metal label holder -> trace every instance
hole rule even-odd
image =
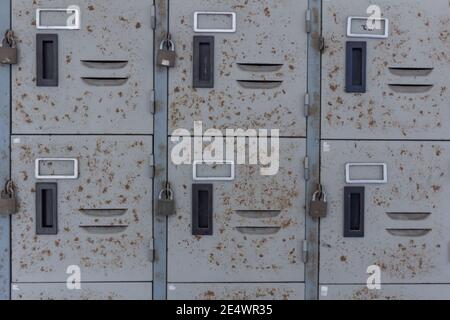
[[[64,9],[58,8],[46,8],[36,9],[36,25],[37,29],[48,30],[79,30],[81,25],[80,20],[81,22],[80,15],[80,9],[76,8],[70,8],[72,7]],[[56,26],[45,26],[41,24],[41,13],[43,12],[63,12],[67,14],[71,14],[71,13],[75,14],[75,21],[74,25]]]
[[[386,184],[388,181],[387,163],[349,163],[347,164],[346,165],[346,183],[349,184]],[[350,171],[352,167],[382,167],[383,171],[383,176],[382,180],[352,180],[350,176]]]
[[[193,180],[196,181],[231,181],[235,180],[235,162],[231,160],[220,161],[212,160],[197,160],[193,162]],[[208,164],[230,165],[231,169],[231,173],[229,177],[199,177],[198,174],[197,165]]]
[[[35,178],[41,180],[58,180],[67,179],[71,180],[78,179],[79,174],[78,171],[79,166],[78,163],[78,159],[74,158],[37,158],[35,161]],[[72,175],[41,175],[40,172],[40,163],[44,161],[68,161],[73,162],[73,166],[74,170]]]
[[[236,18],[236,13],[232,12],[195,12],[194,15],[194,32],[201,33],[201,32],[206,33],[232,33],[236,32],[237,27]],[[232,25],[231,29],[203,29],[199,28],[199,16],[202,15],[221,15],[230,16],[232,19]]]
[[[370,38],[381,39],[385,39],[389,37],[389,20],[385,18],[381,18],[361,17],[349,17],[347,23],[347,35],[348,37],[359,38]],[[352,32],[352,23],[356,20],[362,20],[366,21],[369,20],[378,21],[381,23],[385,22],[384,23],[384,34],[380,35],[367,33],[367,34],[363,33],[357,34]],[[366,31],[369,32],[371,31]]]

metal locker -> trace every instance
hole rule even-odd
[[[304,282],[304,265],[302,259],[302,242],[304,238],[305,200],[305,184],[303,166],[299,165],[305,155],[305,142],[298,139],[280,139],[280,165],[279,174],[272,176],[260,176],[258,165],[236,165],[234,180],[224,181],[218,179],[229,174],[228,165],[216,165],[214,169],[206,164],[198,165],[197,175],[203,179],[218,178],[206,181],[193,181],[193,165],[169,165],[170,178],[178,183],[172,187],[176,198],[176,215],[169,218],[168,231],[168,267],[169,297],[186,297],[193,298],[203,290],[199,283],[207,283],[217,289],[218,298],[230,297],[248,287],[248,297],[255,298],[253,286],[248,283],[259,283],[262,288],[277,290],[278,286],[272,283],[280,282],[285,283],[286,289],[291,292],[293,300],[300,295],[299,285]],[[192,230],[193,186],[198,189],[197,183],[207,183],[207,187],[212,190],[212,214],[213,232],[205,235],[193,234]],[[241,283],[236,287],[227,287],[222,284],[226,282]],[[181,286],[182,292],[178,294],[177,289],[180,283],[193,283]]]
[[[448,33],[448,17],[450,13],[450,7],[447,0],[434,0],[432,6],[422,1],[399,0],[394,2],[387,0],[381,0],[376,2],[362,1],[336,0],[338,1],[323,1],[323,34],[325,45],[322,61],[322,138],[329,139],[442,139],[449,135],[450,120],[448,80],[450,69],[447,52],[450,48]],[[367,57],[366,92],[346,93],[352,87],[346,84],[346,49],[346,42],[366,42],[367,48]],[[380,32],[365,29],[367,18],[356,17],[370,17],[366,11],[373,4],[380,6],[382,18],[387,19],[386,24],[382,23]],[[356,79],[358,85],[362,85],[361,80]]]
[[[382,284],[444,284],[449,282],[450,276],[448,249],[449,238],[447,228],[450,223],[447,211],[449,205],[448,194],[450,187],[448,164],[450,146],[449,142],[377,141],[325,141],[326,150],[322,150],[322,177],[333,177],[324,180],[324,187],[328,190],[329,216],[321,221],[321,243],[320,284],[358,284],[365,285],[370,275],[367,270],[371,265],[380,267]],[[349,188],[364,189],[365,193],[360,193],[364,198],[364,235],[350,238],[344,234],[344,190]]]
[[[280,128],[280,136],[295,137],[306,137],[306,121],[302,106],[306,92],[307,62],[307,38],[305,16],[308,4],[307,0],[298,0],[264,1],[254,0],[243,2],[238,0],[224,1],[198,0],[190,1],[172,0],[169,2],[170,14],[170,30],[172,38],[179,49],[176,69],[170,70],[169,83],[169,132],[179,128],[192,129],[194,121],[202,121],[207,128],[227,129]],[[208,84],[214,83],[213,88],[193,88],[193,75],[194,45],[194,36],[214,36],[215,40],[214,60],[215,76]],[[235,31],[233,31],[233,14],[235,14]],[[194,19],[195,12],[201,13]]]

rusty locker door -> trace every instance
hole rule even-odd
[[[177,65],[169,72],[169,135],[181,131],[186,136],[200,138],[206,130],[213,129],[225,135],[227,129],[240,130],[279,129],[279,170],[275,175],[267,176],[261,175],[259,165],[236,163],[236,153],[224,163],[208,164],[205,158],[199,163],[178,164],[169,158],[169,179],[172,183],[177,213],[169,217],[168,228],[168,299],[304,299],[304,264],[302,260],[302,242],[305,236],[305,180],[303,164],[306,152],[306,120],[303,107],[306,91],[307,67],[307,48],[306,15],[308,1],[289,0],[269,1],[221,1],[199,0],[192,1],[170,0],[169,5],[171,35],[177,49]],[[203,132],[194,132],[194,122],[202,122]],[[239,155],[246,154],[245,150],[238,149]],[[175,148],[176,138],[170,146]]]
[[[152,229],[153,127],[152,91],[153,87],[153,54],[152,1],[141,0],[121,1],[75,1],[55,0],[33,1],[13,0],[13,28],[19,41],[19,64],[13,68],[12,85],[12,124],[11,151],[12,177],[17,189],[19,212],[12,217],[12,298],[17,299],[63,299],[67,298],[88,299],[151,299],[153,247]]]
[[[447,230],[450,225],[448,192],[450,187],[449,126],[450,117],[448,105],[450,32],[449,27],[450,6],[447,0],[435,0],[431,5],[422,1],[339,1],[324,1],[323,14],[323,32],[326,45],[323,57],[322,90],[322,115],[321,178],[328,194],[329,206],[328,217],[320,222],[320,282],[322,299],[417,299],[448,298],[450,293],[450,280],[449,239]],[[372,22],[370,14],[381,13],[380,28],[367,25]]]

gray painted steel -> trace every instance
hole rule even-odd
[[[373,39],[347,38],[345,34],[348,16],[367,16],[366,9],[374,3],[369,1],[357,1],[339,0],[324,2],[323,19],[326,48],[323,57],[323,74],[322,81],[323,93],[322,116],[323,138],[330,139],[448,139],[450,123],[450,111],[448,104],[450,93],[447,89],[450,66],[447,53],[450,48],[448,33],[448,17],[450,13],[450,7],[447,0],[435,0],[431,7],[428,2],[403,0],[394,1],[382,0],[375,2],[381,9],[383,17],[390,19],[389,39]],[[362,41],[367,41],[367,94],[348,94],[344,93],[345,79],[345,51],[346,41]],[[429,75],[417,75],[415,68],[431,68]],[[430,87],[411,87],[407,85],[433,85]],[[390,68],[407,68],[400,71]]]
[[[162,185],[167,179],[167,167],[168,133],[167,129],[168,109],[167,85],[168,81],[168,69],[160,67],[155,67],[155,109],[154,122],[155,129],[154,142],[155,164],[154,193],[154,199],[158,198]],[[153,296],[155,300],[165,300],[167,296],[167,218],[154,214],[154,237],[155,251]],[[156,43],[155,50],[159,50],[159,42],[166,38],[168,29],[168,4],[167,0],[156,0],[156,17],[157,17],[155,41]]]
[[[322,0],[309,0],[309,7],[311,14],[311,28],[308,37],[308,83],[309,107],[307,127],[307,151],[309,171],[309,179],[306,183],[306,205],[307,207],[305,221],[307,246],[308,244],[307,261],[305,265],[305,275],[306,287],[305,298],[308,300],[315,300],[318,298],[319,260],[319,248],[318,244],[319,236],[319,221],[310,217],[308,213],[309,211],[310,201],[320,182],[320,114],[321,100],[320,93],[321,61],[320,42],[321,30]]]
[[[0,65],[0,184],[2,188],[4,184],[9,178],[10,174],[10,159],[9,148],[10,144],[9,140],[10,132],[10,88],[11,66]],[[9,299],[10,295],[10,217],[0,217],[0,300]],[[4,31],[10,28],[10,0],[2,0],[0,3],[0,34],[3,36]]]
[[[304,284],[300,283],[292,283],[288,284],[284,283],[258,284],[223,284],[210,283],[206,284],[169,284],[168,298],[171,300],[304,300]]]
[[[13,300],[91,300],[95,299],[100,300],[152,300],[152,287],[151,283],[83,283],[80,290],[67,290],[66,284],[55,284],[41,283],[39,284],[21,284],[13,286],[12,295]]]
[[[205,127],[218,129],[279,128],[281,136],[292,137],[306,137],[306,121],[303,111],[303,102],[306,91],[307,72],[307,34],[305,30],[305,14],[308,4],[307,0],[260,1],[256,0],[242,2],[238,0],[222,1],[200,0],[187,1],[181,0],[170,0],[170,29],[178,50],[177,67],[171,71],[169,86],[169,133],[178,128],[192,129],[195,121],[203,121]],[[212,90],[192,88],[192,80],[193,36],[201,34],[194,33],[193,24],[193,17],[195,11],[237,12],[237,33],[202,33],[201,35],[215,35],[215,64],[217,69],[214,82],[215,86]],[[206,19],[201,26],[206,29],[226,23],[219,17]],[[258,64],[260,72],[249,72],[239,67],[238,63],[249,64]],[[273,72],[264,72],[266,64],[282,64],[280,70]],[[251,89],[242,86],[237,82],[246,80],[259,81],[250,83],[257,88]],[[269,85],[266,81],[282,81],[281,85],[273,89],[262,89]]]

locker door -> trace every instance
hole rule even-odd
[[[16,186],[20,210],[12,219],[12,294],[14,299],[63,299],[67,298],[90,299],[138,298],[149,300],[152,296],[153,239],[152,235],[153,121],[152,107],[153,71],[153,32],[151,24],[152,1],[133,0],[126,3],[118,1],[34,1],[13,1],[12,26],[20,42],[19,64],[13,67],[12,83],[12,98],[11,175]],[[67,278],[80,275],[81,290],[66,287]]]
[[[169,217],[168,228],[168,299],[257,299],[298,299],[304,296],[304,265],[302,259],[302,241],[305,236],[305,181],[303,165],[306,154],[306,122],[303,105],[306,88],[307,64],[306,1],[206,1],[188,1],[170,1],[170,33],[178,49],[177,65],[169,72],[169,135],[182,128],[188,139],[204,135],[194,131],[195,122],[201,121],[204,130],[213,129],[219,130],[225,135],[227,129],[241,130],[279,129],[280,164],[278,173],[272,176],[261,175],[259,165],[237,163],[237,154],[233,155],[232,163],[209,165],[205,163],[176,164],[169,158],[169,179],[172,183],[176,205],[176,215]],[[248,139],[245,147],[237,151],[238,155],[246,154],[251,143]],[[169,156],[177,146],[172,142]]]

